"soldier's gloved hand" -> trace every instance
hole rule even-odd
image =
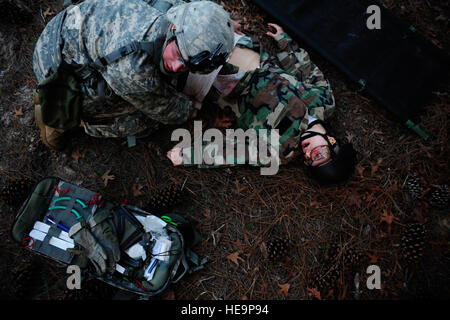
[[[115,269],[116,262],[120,261],[120,249],[116,229],[112,221],[111,216],[110,210],[106,208],[105,209],[96,213],[90,218],[88,222],[90,229],[93,234],[98,240],[105,250],[108,258],[107,261],[107,265],[108,271],[113,272]]]
[[[80,222],[71,227],[69,231],[69,236],[73,239],[75,243],[79,245],[84,249],[83,252],[90,260],[93,264],[98,274],[102,274],[106,272],[106,265],[107,255],[105,251],[98,241],[86,227]],[[68,251],[70,252],[70,248]]]

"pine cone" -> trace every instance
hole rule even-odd
[[[423,224],[416,222],[413,223],[408,224],[407,228],[403,234],[402,239],[401,247],[402,251],[402,255],[404,259],[407,264],[413,264],[418,263],[423,255],[424,245],[425,247],[426,229]]]
[[[417,200],[421,197],[424,190],[423,186],[421,185],[420,180],[416,173],[415,173],[407,179],[406,184],[406,188],[413,200]]]
[[[448,208],[449,204],[449,192],[447,184],[442,186],[440,186],[433,189],[430,196],[431,196],[431,205],[437,208],[442,209]]]
[[[362,253],[352,248],[349,248],[345,250],[343,254],[343,258],[344,266],[350,268],[351,268],[358,265],[360,262],[362,258]]]
[[[325,272],[317,275],[312,278],[311,287],[314,287],[321,291],[325,289],[330,289],[334,287],[339,278],[340,274],[340,272],[337,266],[338,265],[334,265]]]
[[[269,260],[274,261],[278,261],[283,260],[287,256],[289,247],[289,243],[288,239],[275,238],[268,243],[267,248],[268,256]]]
[[[7,185],[2,188],[0,192],[0,201],[4,202],[6,205],[11,206],[21,205],[23,201],[27,198],[29,192],[30,192],[33,182],[28,178],[22,178],[14,180],[10,180]]]
[[[324,263],[327,264],[332,264],[336,263],[336,259],[339,254],[340,250],[340,246],[335,242],[332,242],[332,243],[328,249],[326,254]]]
[[[147,210],[152,213],[161,213],[165,212],[170,209],[177,204],[182,201],[183,192],[179,186],[172,184],[172,185],[164,188],[155,192],[150,198],[146,206]]]

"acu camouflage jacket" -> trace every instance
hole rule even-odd
[[[161,72],[159,67],[162,57],[162,49],[170,24],[164,13],[154,8],[142,0],[117,0],[99,1],[87,0],[63,10],[49,22],[38,39],[33,56],[33,68],[38,81],[42,82],[50,73],[55,72],[62,58],[69,64],[83,66],[91,62],[135,41],[155,41],[155,51],[152,57],[143,51],[126,56],[98,72],[107,83],[106,96],[99,99],[97,87],[99,82],[95,77],[89,77],[81,86],[84,94],[83,113],[82,119],[86,132],[94,136],[112,137],[129,136],[161,123],[166,124],[177,124],[185,122],[193,112],[192,102],[187,96],[177,90]],[[184,2],[180,0],[167,0],[175,5]]]

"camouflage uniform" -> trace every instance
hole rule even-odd
[[[221,107],[230,107],[237,116],[237,126],[245,130],[252,128],[256,130],[261,129],[278,129],[280,137],[280,145],[279,154],[282,165],[296,158],[300,152],[298,147],[301,134],[305,131],[312,116],[316,119],[325,120],[334,112],[335,103],[330,84],[316,65],[311,61],[307,52],[296,44],[287,34],[283,33],[275,38],[280,51],[275,58],[264,52],[260,52],[261,64],[256,70],[247,72],[229,95],[214,101]],[[209,152],[215,148],[214,143],[203,145],[204,151]],[[226,144],[236,144],[235,140],[224,139],[224,150],[226,150]],[[243,159],[235,157],[234,164],[241,163]],[[250,152],[256,152],[255,146],[250,146]],[[246,151],[245,159],[249,159]],[[230,159],[229,153],[225,158]],[[199,167],[207,167],[205,164]]]
[[[90,77],[80,85],[84,95],[82,122],[88,134],[99,137],[121,137],[134,135],[146,129],[156,129],[160,123],[167,124],[179,124],[185,122],[193,112],[192,101],[172,85],[178,80],[168,77],[160,72],[163,46],[170,24],[166,14],[152,7],[142,0],[119,0],[97,1],[86,0],[61,12],[50,21],[39,38],[33,55],[33,68],[38,81],[41,82],[56,70],[62,58],[69,64],[82,66],[108,54],[121,47],[129,44],[133,41],[155,41],[155,52],[152,56],[142,51],[124,57],[99,72],[99,76]],[[102,77],[107,83],[106,96],[100,96],[97,86]],[[176,5],[184,2],[180,0],[165,0]],[[85,75],[89,75],[90,69],[84,69]]]

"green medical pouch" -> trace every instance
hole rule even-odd
[[[36,183],[14,219],[11,230],[13,240],[27,249],[56,261],[63,266],[78,265],[84,274],[88,274],[115,287],[138,295],[149,296],[160,294],[171,284],[180,280],[186,274],[201,268],[205,260],[199,261],[198,257],[187,247],[183,234],[190,230],[189,221],[176,214],[167,214],[166,220],[138,208],[127,205],[115,205],[111,202],[103,199],[100,194],[71,183],[56,177],[47,177]],[[115,232],[120,250],[120,257],[107,272],[99,273],[85,256],[73,253],[82,249],[72,238],[68,237],[70,228],[80,222],[88,229],[94,220],[99,223],[107,220],[112,224],[103,234],[107,234],[110,239]],[[131,251],[132,247],[140,247],[143,256],[137,256]],[[93,228],[87,230],[101,238],[102,232],[93,232]],[[100,244],[107,243],[102,239],[96,238]],[[151,276],[145,271],[152,270]],[[107,260],[108,267],[112,260]],[[181,231],[176,226],[180,225]],[[165,243],[166,247],[160,245]]]
[[[38,95],[40,106],[41,104],[42,119],[45,125],[53,128],[67,130],[77,127],[80,123],[83,98],[78,79],[68,63],[62,62],[57,71],[52,74],[39,84],[36,91]]]

